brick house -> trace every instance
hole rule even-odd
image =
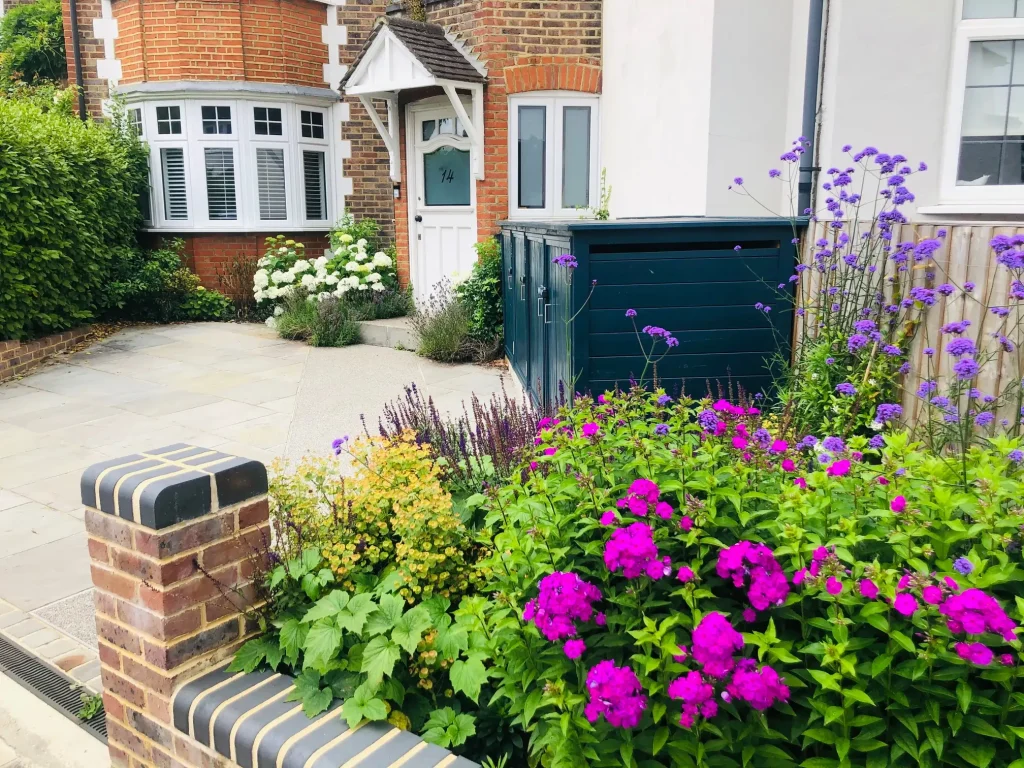
[[[183,237],[192,266],[209,287],[235,256],[257,257],[265,236],[284,232],[316,248],[343,212],[375,218],[398,245],[400,277],[422,296],[437,279],[472,267],[474,242],[497,231],[497,223],[509,215],[510,190],[525,212],[552,215],[593,204],[597,185],[597,101],[601,80],[601,0],[423,0],[426,22],[413,22],[402,4],[373,0],[64,0],[69,79],[76,81],[75,49],[80,53],[87,112],[98,117],[110,92],[123,95],[140,136],[150,146],[151,194],[143,201],[150,238]],[[531,147],[522,175],[509,179],[509,115],[517,115],[510,138]],[[569,169],[562,179],[561,151],[544,153],[564,125]],[[380,78],[387,65],[409,67],[410,78],[386,82]],[[553,203],[555,185],[564,185],[564,202]],[[71,21],[72,3],[79,23],[77,44]]]

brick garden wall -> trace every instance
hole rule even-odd
[[[66,331],[30,341],[0,341],[0,382],[4,381],[25,373],[42,363],[46,358],[63,351],[87,339],[93,333],[90,327],[86,326],[81,328]]]
[[[77,12],[79,25],[80,49],[83,66],[83,79],[87,111],[94,118],[100,117],[102,102],[108,95],[107,81],[99,79],[95,62],[103,58],[103,43],[93,36],[93,20],[102,17],[101,0],[77,0]],[[70,17],[70,5],[68,0],[63,1],[63,22],[68,74],[68,83],[76,84],[76,71],[73,53],[72,27]],[[78,106],[76,100],[75,106],[76,112]]]
[[[601,93],[601,0],[426,0],[427,21],[438,24],[457,36],[486,66],[488,75],[484,101],[485,144],[484,157],[485,180],[477,180],[477,214],[478,236],[482,239],[499,231],[496,223],[508,217],[508,94],[542,90],[564,90]],[[408,260],[408,190],[403,186],[403,198],[395,201],[397,240],[400,259]],[[402,125],[403,169],[405,165],[404,119]]]

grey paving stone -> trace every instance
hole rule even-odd
[[[4,633],[14,638],[19,639],[27,635],[46,629],[46,627],[43,623],[36,619],[29,617],[18,623],[10,625],[3,629]]]
[[[63,515],[78,528],[72,535],[5,557],[0,557],[0,597],[20,609],[31,611],[92,587],[86,535],[81,521],[67,515]]]
[[[4,630],[8,627],[17,624],[31,617],[28,614],[19,610],[15,609],[7,612],[0,616],[0,630]]]
[[[87,682],[100,675],[100,662],[97,660],[93,660],[70,671],[72,678],[81,682]]]
[[[36,502],[31,502],[0,511],[0,574],[2,574],[4,560],[8,557],[66,537],[82,531],[82,524],[65,513]],[[10,600],[4,594],[4,577],[0,575],[0,597]]]
[[[48,660],[54,660],[58,657],[66,654],[79,647],[75,641],[67,637],[58,635],[57,639],[34,649],[37,655]]]
[[[61,635],[53,629],[47,627],[31,633],[19,637],[19,643],[30,650],[37,651],[48,644],[61,639]]]

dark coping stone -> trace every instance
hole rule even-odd
[[[209,731],[210,719],[215,709],[230,698],[247,690],[270,677],[272,673],[268,671],[263,671],[244,675],[206,696],[201,699],[195,709],[193,719],[195,739],[206,746],[210,745]]]
[[[335,768],[342,765],[381,738],[395,727],[385,722],[369,722],[357,730],[339,744],[326,751],[310,768]]]
[[[184,459],[181,463],[188,465],[195,466],[237,457],[226,454],[217,452],[210,455],[204,456],[197,456]],[[174,460],[177,461],[176,457]]]
[[[121,518],[129,520],[134,520],[132,496],[137,486],[148,479],[159,477],[178,471],[177,467],[153,459],[154,464],[151,468],[129,477],[125,477],[116,490],[117,498],[118,513]],[[115,487],[121,478],[121,473],[110,473],[101,480],[100,487],[100,496],[101,510],[113,514],[115,510],[114,497]]]
[[[381,747],[354,764],[352,768],[376,768],[380,766],[389,766],[416,746],[422,742],[421,738],[409,731],[402,731]],[[415,762],[415,758],[409,764]]]
[[[169,462],[183,462],[184,459],[203,453],[210,453],[212,449],[195,446],[188,446],[186,445],[179,449],[166,452],[160,458]],[[149,451],[143,451],[143,453],[153,453]]]
[[[148,450],[144,452],[151,455],[161,455],[174,452],[186,448],[193,447],[183,443],[177,443],[169,445],[153,450]]]
[[[319,749],[344,733],[349,730],[347,723],[341,717],[337,711],[332,715],[315,730],[305,735],[290,748],[284,758],[283,768],[303,768],[311,756]]]
[[[236,752],[236,762],[243,768],[253,768],[252,755],[252,746],[259,732],[270,723],[279,717],[293,710],[298,706],[296,702],[287,702],[281,699],[270,704],[251,716],[245,719],[236,733],[234,744]],[[296,714],[304,718],[305,717],[300,708]]]
[[[290,738],[311,725],[313,721],[306,716],[303,711],[299,710],[291,717],[278,724],[265,734],[259,746],[257,757],[257,768],[276,768],[277,758],[284,743]],[[328,711],[318,716],[316,721],[322,726],[328,720],[337,717],[337,709],[341,706],[341,702],[336,700]]]
[[[97,508],[110,514],[114,514],[115,509],[114,494],[115,486],[120,479],[131,473],[146,470],[155,471],[166,465],[154,459],[145,459],[145,460],[107,472],[100,482],[98,491]],[[129,518],[130,516],[130,503],[129,505]]]
[[[173,723],[177,731],[187,734],[189,730],[188,723],[188,716],[191,705],[195,698],[205,690],[219,683],[231,678],[233,674],[227,673],[225,666],[201,676],[181,686],[175,693],[172,700]]]
[[[268,489],[268,480],[266,467],[260,462],[239,457],[233,461],[210,468],[216,479],[218,503],[220,507],[226,507],[266,493]]]
[[[139,500],[139,524],[157,530],[171,526],[177,523],[203,516],[212,510],[212,488],[209,475],[199,471],[191,471],[186,473],[153,482],[144,489]]]
[[[294,681],[290,676],[281,676],[277,678],[233,702],[223,709],[216,719],[214,726],[214,749],[220,754],[230,757],[230,732],[239,719],[243,717],[258,706],[293,687]],[[251,752],[251,743],[247,746]]]
[[[451,768],[479,768],[478,764],[471,761],[464,757],[459,756],[451,765]]]
[[[418,753],[408,762],[404,768],[431,768],[450,756],[451,753],[443,748],[433,744],[429,744],[426,748]]]
[[[95,484],[101,472],[112,467],[131,462],[140,462],[147,461],[144,457],[138,454],[131,455],[94,464],[84,470],[80,483],[81,499],[83,504],[91,507],[100,508],[97,502]]]

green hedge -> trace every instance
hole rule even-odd
[[[136,245],[136,231],[140,221],[137,193],[145,179],[144,150],[119,119],[98,123],[84,123],[59,108],[47,108],[36,100],[0,99],[0,340],[28,338],[66,329],[91,320],[106,308],[108,273],[113,259],[129,258]]]

